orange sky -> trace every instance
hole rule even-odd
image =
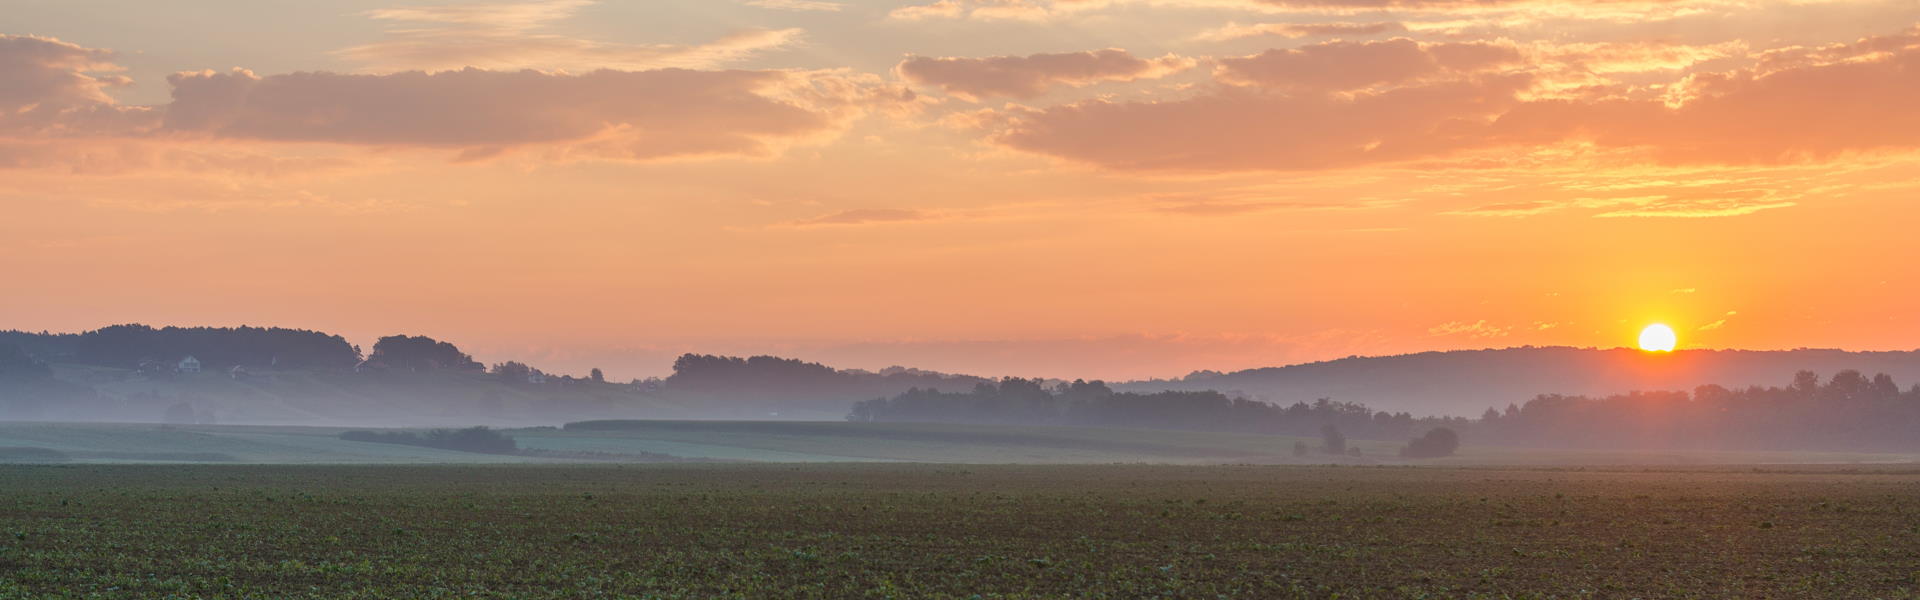
[[[345,2],[274,8],[246,2],[133,3],[6,1],[0,50],[0,328],[78,330],[118,323],[299,326],[342,333],[363,344],[390,332],[449,338],[485,360],[523,359],[567,373],[601,365],[614,377],[661,375],[677,352],[776,353],[866,369],[902,365],[995,375],[1137,378],[1369,354],[1518,345],[1627,346],[1646,322],[1671,322],[1685,347],[1911,349],[1920,346],[1913,225],[1920,222],[1920,5],[1909,1],[999,0],[410,3]]]

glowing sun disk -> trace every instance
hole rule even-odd
[[[1672,328],[1664,324],[1655,323],[1644,328],[1639,337],[1639,345],[1642,350],[1650,352],[1672,352],[1677,346],[1677,335]]]

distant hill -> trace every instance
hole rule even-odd
[[[510,425],[556,424],[570,420],[619,418],[841,420],[857,401],[892,395],[914,388],[964,391],[989,380],[896,367],[877,372],[835,369],[820,364],[769,356],[735,357],[688,354],[677,360],[671,378],[618,383],[600,380],[597,370],[586,378],[550,374],[512,360],[487,368],[452,344],[422,336],[386,335],[366,354],[340,336],[315,331],[256,327],[154,327],[128,323],[75,334],[0,331],[0,421],[89,421],[367,426]]]
[[[1564,347],[1522,347],[1518,348],[1420,353],[1396,356],[1362,357],[1223,373],[1199,372],[1178,380],[1135,381],[1112,386],[1119,391],[1214,390],[1282,404],[1326,398],[1364,404],[1378,410],[1426,415],[1479,416],[1486,408],[1520,404],[1540,394],[1604,395],[1639,390],[1690,390],[1706,383],[1738,388],[1753,385],[1786,385],[1800,369],[1829,374],[1850,368],[1867,374],[1886,373],[1901,381],[1920,381],[1920,351],[1860,352],[1818,349],[1778,351],[1684,350],[1668,354],[1625,349],[1587,349]]]
[[[895,367],[873,373],[772,356],[737,357],[685,354],[668,378],[623,382],[549,374],[512,360],[486,367],[447,342],[419,336],[387,335],[366,354],[337,334],[280,328],[150,327],[131,323],[78,333],[0,331],[0,420],[44,420],[341,425],[537,425],[589,419],[729,419],[842,420],[858,403],[918,389],[959,395],[1000,380]],[[1478,416],[1489,407],[1504,409],[1542,394],[1601,396],[1639,390],[1690,390],[1705,383],[1733,387],[1788,384],[1796,371],[1886,373],[1903,382],[1920,381],[1920,352],[1849,352],[1837,350],[1747,351],[1688,350],[1669,354],[1558,347],[1527,347],[1354,358],[1226,373],[1199,372],[1177,380],[1134,381],[1109,385],[1114,392],[1211,391],[1285,406],[1322,399],[1411,416]],[[1181,420],[1170,416],[1126,425],[1152,427]],[[1052,390],[1063,381],[1033,381]]]

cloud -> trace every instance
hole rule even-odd
[[[1351,95],[1306,94],[1292,95],[1245,88],[1222,88],[1178,101],[1116,102],[1100,99],[1038,109],[1013,108],[1005,113],[993,140],[1015,149],[1074,160],[1120,170],[1222,171],[1323,169],[1440,155],[1475,142],[1462,122],[1473,118],[1489,118],[1517,103],[1513,95],[1529,83],[1526,76],[1486,76],[1464,80]]]
[[[1536,200],[1496,203],[1461,210],[1449,211],[1442,214],[1487,217],[1526,217],[1573,209],[1588,209],[1596,218],[1715,218],[1747,215],[1766,210],[1794,207],[1798,203],[1787,196],[1770,190],[1739,190],[1695,192],[1679,196],[1662,194],[1618,197],[1584,197],[1559,200]],[[1671,293],[1692,293],[1692,288],[1675,290]]]
[[[1358,23],[1343,22],[1323,23],[1261,23],[1245,25],[1230,23],[1224,26],[1204,32],[1196,38],[1211,41],[1220,41],[1263,36],[1276,36],[1288,38],[1348,36],[1368,36],[1389,33],[1404,33],[1409,30],[1400,22],[1380,22]]]
[[[1728,198],[1722,199],[1677,199],[1661,197],[1653,200],[1623,203],[1622,207],[1594,215],[1600,218],[1710,218],[1740,216],[1767,210],[1792,207],[1798,205],[1791,201],[1776,201],[1759,198],[1753,199]]]
[[[552,24],[573,17],[578,10],[595,3],[591,0],[548,0],[536,2],[405,7],[373,10],[365,13],[370,19],[405,24],[387,29],[383,40],[338,50],[335,54],[379,72],[411,70],[437,71],[470,68],[592,71],[598,69],[641,70],[663,68],[701,69],[719,66],[799,43],[803,32],[798,29],[744,29],[700,44],[622,44],[579,39],[543,31]]]
[[[108,94],[107,89],[128,85],[132,81],[117,73],[122,69],[111,62],[114,53],[106,50],[87,48],[52,38],[0,34],[0,133],[58,136],[85,136],[136,130],[151,126],[152,114],[145,109],[118,106]]]
[[[845,9],[845,4],[818,0],[747,0],[745,4],[756,7],[780,10],[810,12],[837,12]]]
[[[894,98],[874,78],[833,73],[661,70],[634,72],[604,70],[580,75],[468,69],[435,73],[407,72],[384,75],[305,73],[259,76],[247,71],[183,73],[169,77],[175,100],[166,108],[166,131],[224,138],[375,145],[489,149],[539,144],[567,144],[574,150],[595,156],[638,159],[706,155],[767,155],[783,143],[834,131],[870,104]]]
[[[1739,315],[1737,311],[1730,311],[1726,313],[1726,317],[1720,319],[1716,321],[1697,328],[1698,331],[1711,331],[1724,328],[1728,322],[1728,318]]]
[[[1297,10],[1412,10],[1419,11],[1499,8],[1530,5],[1545,5],[1558,4],[1576,8],[1622,6],[1655,6],[1688,4],[1688,0],[1452,0],[1246,0],[1251,5]]]
[[[582,74],[468,69],[430,73],[350,74],[307,72],[261,76],[243,69],[178,73],[171,76],[172,102],[150,107],[119,105],[103,89],[125,83],[124,78],[89,74],[116,71],[109,52],[45,38],[0,35],[0,119],[0,134],[22,136],[0,151],[0,167],[43,167],[65,164],[96,171],[110,171],[109,165],[228,164],[263,173],[284,170],[231,152],[162,152],[151,147],[160,143],[192,143],[215,139],[458,149],[460,161],[482,159],[520,148],[542,146],[553,156],[644,160],[696,156],[767,156],[793,144],[830,137],[870,110],[896,110],[911,103],[912,92],[885,84],[880,76],[837,71],[598,70]],[[443,18],[460,23],[542,18],[542,13],[452,12]],[[304,162],[279,162],[298,169]]]
[[[1920,94],[1920,28],[1901,34],[1774,60],[1755,68],[1691,73],[1675,84],[1562,98],[1531,98],[1542,78],[1526,65],[1511,65],[1513,49],[1493,44],[1421,44],[1407,40],[1326,43],[1219,61],[1215,79],[1230,85],[1197,88],[1184,98],[1122,101],[1099,99],[1039,108],[1011,107],[975,121],[989,128],[989,138],[1006,147],[1113,169],[1206,172],[1320,169],[1448,157],[1463,151],[1518,148],[1530,151],[1570,146],[1629,153],[1638,164],[1687,165],[1784,164],[1830,160],[1849,153],[1920,150],[1920,112],[1908,107]],[[1760,192],[1735,190],[1718,198],[1680,197],[1621,204],[1604,217],[1729,216],[1793,205],[1791,198],[1749,196]],[[1485,214],[1554,210],[1549,207],[1508,205]]]
[[[184,146],[157,139],[98,140],[94,139],[45,139],[41,140],[0,140],[0,169],[65,169],[68,174],[89,175],[110,175],[142,170],[159,170],[190,173],[215,173],[264,178],[334,172],[353,166],[356,161],[338,156],[279,156],[269,153],[210,145]]]
[[[1830,159],[1849,152],[1920,149],[1920,113],[1907,108],[1912,98],[1920,97],[1920,27],[1896,35],[1867,38],[1853,44],[1832,46],[1815,53],[1762,60],[1759,67],[1725,72],[1692,74],[1669,88],[1663,97],[1639,99],[1612,97],[1588,101],[1563,99],[1528,102],[1501,116],[1489,129],[1495,141],[1513,143],[1576,140],[1603,147],[1644,149],[1663,163],[1772,164]]]
[[[1543,61],[1562,63],[1569,67],[1592,73],[1606,74],[1680,70],[1705,61],[1736,56],[1746,53],[1747,44],[1741,40],[1707,45],[1694,45],[1650,42],[1609,42],[1540,44],[1537,50]]]
[[[1327,205],[1307,202],[1292,201],[1220,200],[1198,200],[1167,203],[1156,206],[1154,210],[1161,212],[1193,216],[1224,216],[1292,209],[1304,209],[1327,208]]]
[[[1490,338],[1505,337],[1510,334],[1512,327],[1504,327],[1491,325],[1485,320],[1481,320],[1471,323],[1456,321],[1448,322],[1429,328],[1428,333],[1434,336],[1441,336],[1464,335],[1470,338]]]
[[[1573,18],[1608,19],[1629,22],[1647,19],[1650,15],[1695,12],[1705,7],[1737,5],[1737,0],[1300,0],[936,0],[931,2],[900,7],[890,12],[889,17],[896,20],[918,21],[938,19],[992,21],[1019,20],[1035,21],[1054,19],[1123,6],[1147,6],[1159,8],[1215,11],[1232,10],[1260,13],[1348,14],[1392,11],[1405,12],[1452,13],[1474,12],[1535,13]]]
[[[1563,207],[1560,203],[1542,200],[1521,201],[1493,203],[1471,208],[1446,212],[1442,214],[1472,216],[1497,217],[1520,217],[1537,215],[1558,210]]]
[[[899,20],[956,19],[963,18],[990,20],[1034,20],[1047,18],[1052,15],[1051,4],[1034,0],[937,0],[929,4],[904,6],[890,11],[889,18]]]
[[[1471,73],[1520,62],[1520,53],[1512,47],[1478,42],[1424,44],[1405,38],[1381,41],[1353,42],[1339,41],[1315,44],[1293,49],[1273,49],[1253,56],[1221,59],[1215,75],[1218,80],[1235,85],[1251,85],[1274,88],[1304,88],[1324,90],[1353,90],[1381,84],[1395,84],[1436,75]]]
[[[792,222],[791,226],[799,227],[862,225],[880,223],[918,221],[931,219],[931,215],[919,210],[907,209],[851,209]]]
[[[1193,67],[1195,60],[1171,55],[1149,60],[1137,58],[1122,49],[1106,49],[1096,51],[973,58],[909,56],[895,68],[910,83],[940,87],[946,93],[971,100],[992,96],[1027,98],[1038,96],[1054,85],[1084,86],[1104,82],[1160,78]]]

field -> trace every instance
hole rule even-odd
[[[1465,445],[1454,458],[1402,462],[1395,456],[1399,443],[1354,441],[1363,456],[1293,455],[1295,441],[1318,445],[1318,439],[1248,434],[1086,428],[822,422],[693,421],[617,421],[567,429],[535,428],[505,430],[524,448],[565,453],[593,452],[614,455],[665,455],[687,459],[738,462],[887,462],[1065,464],[1149,463],[1176,464],[1520,465],[1861,464],[1920,462],[1914,455],[1848,453],[1547,451]],[[347,428],[282,426],[17,423],[0,423],[0,462],[120,463],[167,462],[238,464],[553,463],[579,461],[547,456],[492,455],[389,444],[343,441],[336,436]]]
[[[773,598],[995,598],[1580,597],[1899,598],[1920,590],[1920,471],[1892,468],[1597,470],[1297,466],[660,464],[653,465],[291,466],[213,465],[0,465],[0,597],[449,598]]]

